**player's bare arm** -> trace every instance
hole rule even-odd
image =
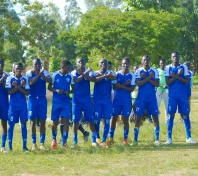
[[[54,89],[51,82],[50,84],[49,82],[48,86],[48,90],[52,92],[57,92],[59,94],[63,94],[64,92],[64,90],[60,89]]]

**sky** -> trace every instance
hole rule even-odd
[[[46,4],[50,2],[51,2],[57,5],[58,8],[60,9],[61,13],[63,12],[65,4],[66,4],[65,1],[66,0],[38,0],[36,1],[42,2]],[[82,10],[82,12],[85,12],[86,10],[85,3],[84,5],[84,0],[77,0],[79,6]],[[30,2],[34,2],[36,0],[30,0]]]

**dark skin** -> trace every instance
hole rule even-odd
[[[51,78],[44,75],[43,73],[45,69],[40,67],[42,66],[40,59],[36,59],[34,60],[33,61],[33,66],[32,73],[36,74],[36,76],[34,78],[30,79],[29,78],[29,83],[30,85],[34,85],[38,80],[40,77],[44,79],[42,80],[46,80],[44,81],[49,83],[51,82]],[[40,132],[41,134],[45,133],[46,129],[46,120],[42,119],[43,118],[38,117],[40,120]],[[31,120],[31,129],[33,134],[36,134],[36,119],[32,119],[34,120]]]
[[[92,82],[96,81],[95,80],[95,77],[93,77],[89,76],[89,72],[93,71],[91,70],[93,69],[89,68],[85,71],[85,63],[84,59],[80,58],[82,59],[79,59],[76,61],[77,69],[76,71],[81,75],[73,81],[76,83],[80,82],[83,78],[84,78]],[[73,125],[73,132],[76,133],[77,133],[79,124],[79,122],[74,122]],[[95,132],[95,127],[94,122],[90,122],[89,125],[90,123],[90,130],[93,132]]]
[[[123,89],[129,92],[133,92],[135,88],[135,86],[129,87],[126,86],[131,84],[131,82],[132,81],[128,80],[122,84],[118,83],[117,82],[114,86],[113,84],[113,88],[114,90]],[[122,60],[121,68],[121,72],[124,74],[128,74],[129,72],[129,70],[130,64],[128,60]],[[124,125],[124,129],[129,129],[129,119],[126,117],[122,116],[122,118]],[[116,128],[116,124],[118,117],[119,116],[113,116],[111,123],[111,128]]]
[[[75,89],[74,85],[71,85],[71,90],[69,91],[65,91],[61,89],[54,89],[51,82],[50,84],[49,82],[48,89],[49,90],[53,92],[57,92],[59,94],[66,94],[64,95],[68,96],[75,91]],[[64,126],[63,132],[64,131],[68,132],[69,130],[69,117],[61,117],[61,122]],[[70,65],[61,65],[60,73],[63,75],[65,75],[69,73],[70,71]],[[57,127],[59,124],[59,118],[58,120],[54,120],[53,122],[52,129],[53,131],[57,131]]]
[[[110,80],[116,80],[116,75],[113,75],[113,74],[109,72],[108,74],[104,75],[107,70],[108,65],[107,64],[107,60],[105,59],[101,59],[99,63],[100,69],[100,70],[96,75],[95,81],[93,82],[97,82],[101,81],[101,80],[106,78]]]
[[[19,91],[23,94],[27,96],[29,93],[29,91],[22,88],[24,86],[25,86],[26,83],[25,80],[21,80],[20,85],[18,85],[16,81],[13,81],[12,86],[15,88],[13,88],[9,90],[8,89],[8,94],[10,95],[15,93],[15,92]],[[23,67],[22,67],[19,65],[15,65],[14,68],[14,76],[18,79],[20,79],[22,76]],[[21,124],[25,124],[27,122],[25,121],[21,121]]]
[[[2,78],[0,80],[0,84],[4,89],[5,87],[5,82],[4,81],[7,77],[7,76],[4,72],[3,74],[4,62],[0,61],[0,75],[2,75]],[[7,120],[1,120],[2,130],[2,134],[7,134]]]
[[[183,74],[183,70],[181,69],[179,69],[177,74],[173,73],[175,72],[170,72],[170,74],[171,78],[168,78],[167,76],[166,81],[167,85],[171,85],[173,83],[177,80],[181,81],[183,83],[188,84],[189,80],[189,77],[187,76],[184,77],[186,78],[179,77]],[[177,53],[172,53],[171,57],[172,63],[172,65],[176,67],[180,65],[179,62],[180,57],[179,56]],[[170,114],[170,116],[174,116],[176,114]],[[187,114],[181,114],[182,117],[186,115]]]
[[[154,86],[157,87],[159,86],[159,79],[155,80],[152,80],[153,77],[154,79],[154,73],[152,72],[150,72],[149,76],[145,76],[147,75],[145,73],[141,74],[141,78],[143,78],[143,80],[137,79],[136,78],[136,83],[138,87],[140,87],[147,83],[148,82]],[[143,67],[145,70],[149,70],[150,68],[150,64],[149,66],[150,60],[149,58],[144,56],[142,59],[142,63]],[[135,124],[135,127],[138,128],[140,127],[143,116],[137,116]],[[151,116],[153,117],[154,125],[155,126],[159,126],[159,123],[158,116]]]

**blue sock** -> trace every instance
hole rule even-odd
[[[77,133],[74,133],[73,136],[73,140],[76,145],[78,142],[78,137]]]
[[[115,128],[110,128],[109,135],[110,133],[110,138],[114,138],[114,136]]]
[[[56,141],[57,131],[52,130],[52,140]]]
[[[62,144],[63,147],[67,142],[68,136],[68,132],[67,131],[63,131]]]
[[[9,123],[11,124],[9,124],[8,133],[8,146],[9,150],[12,150],[12,144],[13,134],[14,128],[14,124]]]
[[[104,130],[103,135],[102,142],[106,142],[106,141],[108,134],[110,126],[110,119],[105,119],[104,122]]]
[[[4,148],[5,146],[7,135],[8,134],[2,134],[2,143],[1,147]]]
[[[21,124],[22,140],[23,140],[23,148],[27,148],[27,131],[26,122],[25,124]]]
[[[45,139],[46,135],[45,133],[41,134],[40,135],[40,143],[43,144],[45,143]]]
[[[158,141],[159,140],[159,136],[160,128],[161,127],[157,126],[155,128],[154,126],[155,139],[155,141]]]
[[[32,143],[35,144],[36,144],[36,134],[32,134]]]
[[[60,128],[61,138],[63,136],[63,132],[64,126],[63,124],[60,124]]]
[[[137,143],[138,140],[139,128],[134,128],[134,141],[136,141]]]
[[[129,129],[124,129],[124,139],[128,140],[126,139],[128,139]]]
[[[187,139],[191,138],[191,123],[189,117],[190,116],[183,116],[184,123],[186,130],[186,137]]]
[[[95,143],[96,142],[96,138],[97,136],[96,132],[92,132],[92,143]]]
[[[95,130],[96,130],[97,138],[100,138],[100,120],[94,120]]]
[[[168,130],[167,128],[168,134],[168,139],[172,139],[172,130],[173,126],[174,116],[170,116],[167,122]]]

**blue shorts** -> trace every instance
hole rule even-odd
[[[8,114],[8,123],[11,124],[11,123],[14,124],[19,122],[20,119],[20,122],[26,122],[28,121],[27,106],[26,104],[23,108],[24,109],[18,109],[11,106],[9,107]]]
[[[0,119],[3,120],[8,120],[8,105],[2,105],[4,106],[0,106]]]
[[[187,97],[190,97],[191,95],[191,88],[189,87],[187,88],[186,89]]]
[[[45,96],[41,96],[43,97],[29,97],[28,100],[28,115],[29,119],[34,120],[32,119],[40,118],[44,120],[46,120],[47,116],[47,100]]]
[[[82,116],[82,112],[84,112],[84,120],[90,122],[94,122],[93,109],[92,103],[90,100],[89,102],[79,103],[75,104],[74,102],[72,105],[72,121],[74,122],[78,122],[80,121]]]
[[[188,115],[190,112],[189,102],[188,101],[187,96],[178,96],[174,97],[169,97],[168,100],[168,113],[171,114],[175,114],[177,110],[177,106],[178,108],[178,112],[185,115]]]
[[[127,118],[130,116],[131,108],[131,103],[132,105],[131,100],[131,99],[129,100],[121,101],[117,99],[115,100],[114,98],[113,103],[113,109],[112,114],[113,116],[117,116],[121,115]]]
[[[96,120],[101,120],[103,118],[107,119],[111,119],[112,113],[112,104],[111,100],[110,102],[108,102],[94,101],[94,115],[95,113],[94,118]]]
[[[70,116],[70,100],[65,100],[67,101],[57,101],[52,103],[51,119],[52,120],[54,121],[59,119],[60,117],[63,118],[68,118],[69,120]]]
[[[158,108],[156,97],[153,97],[153,98],[149,100],[137,99],[136,103],[136,107],[135,114],[138,116],[143,116],[146,111],[147,113],[148,114],[154,116],[158,116],[159,113]]]

